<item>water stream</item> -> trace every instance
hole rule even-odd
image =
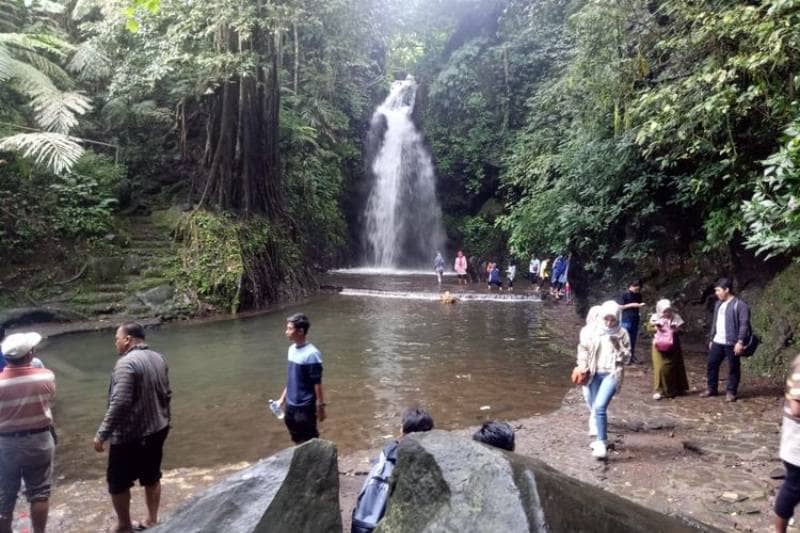
[[[321,349],[324,359],[324,383],[330,418],[321,425],[322,437],[336,441],[341,453],[374,447],[399,429],[399,412],[416,401],[429,407],[439,428],[458,428],[489,418],[513,419],[556,409],[568,386],[567,376],[573,357],[554,347],[538,302],[529,300],[462,301],[451,306],[423,298],[386,298],[364,293],[322,295],[305,302],[253,318],[190,324],[172,324],[148,331],[148,343],[168,358],[173,389],[173,429],[166,447],[165,467],[204,466],[257,459],[291,445],[285,426],[267,411],[266,400],[278,397],[284,384],[288,341],[284,338],[285,316],[302,309],[311,318],[310,340]],[[116,359],[111,332],[92,332],[48,339],[39,354],[57,375],[58,393],[54,414],[61,440],[57,452],[57,473],[68,479],[102,477],[106,458],[91,449],[91,440],[104,412],[110,371]],[[390,289],[408,294],[433,292],[434,276],[396,276],[387,281],[385,277],[345,274],[331,277],[328,282],[362,290]],[[486,289],[482,287],[469,292],[479,294]]]

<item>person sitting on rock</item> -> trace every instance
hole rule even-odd
[[[506,422],[492,420],[483,423],[480,429],[473,434],[473,440],[495,447],[510,451],[514,451],[515,447],[515,435],[512,427]]]
[[[357,502],[352,515],[351,533],[371,533],[384,516],[389,494],[389,480],[396,464],[399,440],[393,440],[385,445],[376,463],[371,470],[359,494]],[[425,409],[418,407],[413,407],[405,410],[402,416],[401,439],[410,433],[430,431],[435,426],[432,417]]]
[[[441,303],[448,304],[452,304],[457,302],[458,298],[454,297],[450,292],[451,291],[445,291],[441,296],[440,301],[441,299]]]

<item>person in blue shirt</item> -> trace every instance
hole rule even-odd
[[[307,342],[306,337],[310,327],[310,322],[306,315],[299,313],[288,317],[285,334],[293,343],[288,350],[287,382],[278,403],[285,411],[284,421],[288,429],[293,442],[297,444],[319,437],[317,422],[322,422],[326,418],[324,397],[322,383],[322,357],[320,351],[312,344]]]

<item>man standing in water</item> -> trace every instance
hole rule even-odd
[[[322,359],[320,351],[312,344],[305,341],[310,327],[310,320],[303,314],[299,313],[288,317],[285,334],[293,343],[288,350],[287,383],[277,404],[285,408],[285,422],[293,442],[299,444],[319,436],[317,421],[322,422],[326,418],[324,397],[322,385]]]
[[[110,441],[107,475],[108,488],[117,517],[117,526],[114,531],[121,533],[151,527],[157,523],[161,491],[160,481],[163,446],[169,430],[171,393],[166,360],[160,353],[150,350],[145,343],[144,327],[135,322],[127,322],[118,327],[115,334],[115,348],[119,355],[112,374],[107,411],[94,439],[94,448],[99,454],[104,451],[105,442]],[[137,479],[144,488],[148,517],[141,523],[133,523],[130,516],[130,489]]]

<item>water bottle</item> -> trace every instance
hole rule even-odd
[[[279,404],[275,400],[270,399],[268,404],[270,409],[275,416],[280,420],[284,419],[284,413]]]

